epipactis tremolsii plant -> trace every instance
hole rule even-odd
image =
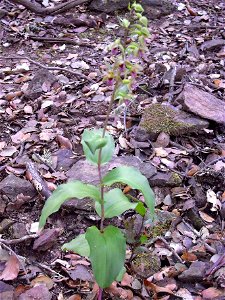
[[[149,36],[149,32],[147,26],[148,22],[146,17],[143,14],[143,9],[141,5],[135,3],[130,6],[133,20],[132,24],[127,18],[120,21],[125,30],[125,36],[123,40],[118,39],[110,46],[112,55],[111,62],[108,66],[108,71],[104,79],[106,83],[113,86],[112,96],[110,101],[107,115],[103,129],[85,129],[82,135],[82,142],[83,150],[87,160],[96,166],[98,171],[99,185],[96,186],[78,181],[70,182],[59,186],[47,200],[42,211],[38,228],[42,229],[45,225],[48,217],[59,210],[62,204],[69,199],[74,198],[92,198],[96,212],[101,218],[100,229],[93,225],[87,229],[86,233],[80,235],[68,243],[62,246],[62,250],[69,250],[89,258],[91,262],[94,275],[96,281],[100,287],[99,292],[98,299],[102,299],[102,289],[110,286],[113,281],[122,279],[125,269],[126,240],[122,231],[118,228],[111,225],[104,227],[104,219],[116,217],[122,214],[126,211],[132,209],[144,217],[147,211],[152,219],[154,215],[154,195],[149,185],[147,178],[140,173],[137,169],[127,166],[121,166],[109,171],[106,175],[102,176],[102,165],[110,161],[114,152],[115,146],[114,139],[107,131],[108,120],[114,101],[118,100],[120,105],[123,103],[126,105],[133,99],[133,92],[136,78],[141,71],[140,61],[145,52],[145,38]],[[145,205],[142,201],[133,202],[118,188],[113,188],[109,189],[114,183],[122,183],[140,191],[144,197]]]

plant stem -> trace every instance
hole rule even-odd
[[[102,149],[102,147],[99,151],[98,158],[98,174],[100,185],[101,203],[101,216],[100,231],[103,232],[104,226],[105,213],[104,210],[104,185],[102,181],[101,165]],[[108,108],[105,121],[104,123],[102,136],[104,139],[106,131],[109,119],[110,114],[114,100],[115,96],[115,93],[117,89],[119,82],[117,81],[113,90],[113,91]]]
[[[102,300],[102,292],[103,292],[102,288],[99,287],[98,296],[98,300]]]
[[[105,220],[104,211],[104,186],[102,181],[101,166],[101,161],[102,147],[99,151],[98,158],[98,173],[100,184],[101,203],[101,216],[100,231],[103,232],[104,226],[104,218]]]

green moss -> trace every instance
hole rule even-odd
[[[137,254],[133,260],[132,261],[132,267],[135,272],[139,275],[145,278],[146,278],[152,275],[160,270],[161,266],[161,265],[160,261],[158,257],[154,255],[149,252],[142,252],[144,253]]]
[[[140,125],[140,126],[146,130],[150,133],[154,133],[159,134],[157,133],[163,132],[174,135],[179,135],[185,133],[191,126],[190,124],[182,122],[181,123],[177,117],[180,113],[180,112],[168,106],[159,104],[152,104],[152,105],[146,108],[143,115]]]
[[[172,184],[173,183],[175,186],[179,186],[182,182],[182,179],[180,175],[174,172],[171,174],[170,180]]]
[[[148,237],[149,239],[157,237],[164,236],[167,231],[169,231],[172,221],[174,221],[176,219],[176,215],[170,212],[159,210],[158,209],[155,211],[156,215],[156,220],[155,220],[153,225],[148,228]]]

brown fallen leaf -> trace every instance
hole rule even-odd
[[[42,284],[46,285],[46,286],[48,289],[49,290],[53,288],[54,284],[53,280],[49,277],[44,275],[39,275],[31,281],[31,286],[36,286],[38,284]]]
[[[19,97],[24,93],[21,91],[17,91],[9,93],[6,95],[6,100],[9,101],[10,101],[17,97]]]
[[[57,135],[57,140],[60,145],[61,148],[72,150],[73,149],[73,145],[72,144],[68,138],[64,137],[61,135]]]
[[[118,296],[121,298],[119,299],[132,300],[133,298],[133,294],[131,290],[120,288],[122,287],[118,287],[116,282],[113,282],[110,287],[105,290],[109,293],[109,294],[114,296],[114,297]]]
[[[212,300],[223,295],[224,295],[224,291],[217,289],[213,287],[211,287],[202,291],[203,300]]]
[[[192,253],[185,251],[181,257],[182,259],[188,262],[192,262],[197,260],[197,256],[193,253]]]
[[[144,284],[147,289],[152,291],[156,294],[161,293],[166,293],[171,295],[175,295],[174,294],[170,289],[165,287],[161,287],[151,282],[146,279],[145,281],[144,279]]]
[[[17,278],[19,271],[20,267],[18,266],[20,265],[19,261],[15,255],[11,255],[6,263],[6,266],[2,273],[0,277],[0,280],[6,280],[4,281],[12,280],[16,278]]]

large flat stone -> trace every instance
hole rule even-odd
[[[177,97],[176,101],[181,104],[183,105],[184,109],[185,109],[197,115],[206,119],[214,121],[218,123],[225,124],[225,101],[219,99],[210,93],[204,91],[190,84],[186,84],[182,93]]]
[[[208,123],[207,121],[193,115],[177,109],[170,105],[165,105],[157,103],[158,104],[153,104],[146,108],[143,114],[140,124],[140,128],[145,129],[148,134],[152,137],[154,137],[162,132],[172,135],[177,136],[193,132],[198,132],[202,129],[208,127]]]
[[[140,1],[145,11],[145,12],[149,17],[150,18],[154,18],[170,14],[175,10],[175,7],[170,0],[143,0],[141,1]],[[104,12],[107,13],[111,13],[117,11],[115,10],[119,10],[128,8],[128,7],[130,0],[92,0],[92,1],[89,7],[91,9]]]
[[[36,191],[30,182],[24,179],[18,177],[13,174],[10,174],[0,182],[0,193],[4,194],[10,198],[10,199],[15,200],[17,195],[21,194],[21,193],[25,196],[30,196],[31,198],[35,196],[36,195]]]
[[[114,168],[125,165],[135,167],[149,179],[150,178],[154,175],[156,174],[156,168],[149,163],[142,162],[138,157],[132,156],[126,156],[122,157],[113,157],[113,159],[102,167],[102,175],[104,176],[108,171],[113,169]],[[72,167],[66,174],[68,178],[69,181],[74,180],[80,180],[86,183],[97,185],[95,184],[99,184],[98,173],[97,167],[94,165],[85,160],[79,160],[79,161],[75,163]]]

